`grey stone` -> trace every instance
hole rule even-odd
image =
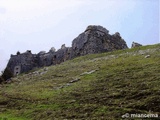
[[[14,69],[14,75],[16,75],[20,74],[21,68],[21,66],[15,66]]]
[[[76,78],[76,79],[70,81],[69,83],[72,83],[77,82],[81,79],[80,78]]]
[[[143,45],[135,42],[132,42],[132,44],[131,48],[139,47]]]
[[[145,58],[149,58],[150,56],[151,55],[146,55]]]
[[[73,59],[74,58],[78,56],[81,56],[89,54],[99,53],[113,51],[113,50],[126,49],[128,48],[126,43],[122,38],[118,32],[112,35],[110,35],[108,30],[105,28],[101,26],[89,25],[91,26],[88,26],[84,32],[83,32],[77,37],[72,41],[72,47],[66,47],[65,44],[62,45],[60,49],[56,51],[54,47],[51,48],[47,54],[45,51],[42,51],[37,54],[33,54],[32,55],[31,50],[28,50],[24,53],[20,53],[17,55],[11,55],[11,57],[8,63],[7,68],[15,75],[22,73],[27,72],[33,69],[33,68],[37,68],[47,66],[59,64],[67,60]],[[88,74],[90,73],[88,72],[87,72]]]
[[[45,66],[44,71],[48,71],[48,67],[47,69]]]
[[[46,71],[42,72],[39,74],[42,75],[46,73]]]
[[[110,33],[109,32],[106,28],[103,27],[98,25],[99,26],[94,25],[90,25],[86,28],[85,32],[90,31],[97,31],[102,32],[106,34]]]
[[[64,43],[61,47],[61,49],[65,49],[66,47]]]
[[[68,83],[67,82],[66,86],[70,86],[72,84]]]
[[[96,71],[98,70],[92,70],[88,72],[85,72],[79,75],[82,76],[87,74],[91,74],[95,72]]]
[[[37,54],[42,55],[46,53],[46,51],[41,51]]]
[[[33,69],[33,68],[37,66],[35,55],[30,52],[26,52],[24,53],[23,53],[19,55],[15,55],[11,57],[7,65],[7,68],[15,75],[25,72],[26,72]]]
[[[57,51],[56,50],[53,46],[49,51],[49,52],[53,53]]]
[[[109,31],[101,26],[88,26],[87,29],[76,38],[73,40],[72,44],[73,54],[72,52],[72,57],[80,56],[88,54],[98,53],[111,51],[120,49],[124,49],[128,48],[125,41],[122,39],[119,33],[115,33],[115,35],[111,35],[107,33],[109,33]]]

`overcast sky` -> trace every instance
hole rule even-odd
[[[72,40],[85,30],[88,25],[100,25],[104,27],[110,31],[110,34],[114,34],[115,32],[119,32],[124,40],[127,42],[128,47],[130,47],[133,40],[144,45],[153,44],[159,43],[159,4],[159,0],[0,0],[0,70],[3,70],[7,63],[10,57],[10,54],[16,54],[17,51],[24,52],[27,50],[31,50],[33,54],[43,50],[48,52],[51,47],[58,49],[65,43],[67,47],[71,46]]]

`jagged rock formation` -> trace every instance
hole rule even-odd
[[[28,50],[27,52],[21,54],[19,53],[16,55],[11,55],[11,57],[7,66],[8,69],[15,75],[25,72],[26,72],[36,67],[40,67],[53,65],[58,64],[67,60],[74,58],[78,56],[82,56],[83,55],[96,53],[107,52],[115,50],[124,49],[128,48],[125,41],[123,40],[118,32],[112,35],[110,35],[108,30],[101,26],[93,26],[91,25],[87,27],[87,29],[76,38],[74,39],[72,43],[72,47],[66,47],[64,43],[61,48],[62,49],[60,49],[56,51],[54,47],[51,48],[47,54],[45,51],[42,51],[37,54],[32,54],[31,51]]]
[[[123,40],[118,32],[113,35],[110,35],[108,30],[104,28],[101,26],[88,26],[86,30],[76,38],[74,39],[72,43],[72,47],[73,51],[74,51],[73,56],[79,56],[88,54],[97,53],[106,52],[120,49],[124,49],[128,48],[125,41]]]
[[[132,42],[132,44],[131,48],[139,47],[143,45],[135,42]]]

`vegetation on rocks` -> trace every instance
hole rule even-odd
[[[151,113],[160,115],[160,88],[159,90],[160,82],[160,44],[155,45],[146,46],[123,50],[114,51],[108,53],[94,54],[83,56],[64,62],[64,63],[40,69],[36,69],[26,74],[21,74],[16,77],[12,78],[11,83],[0,85],[0,119],[17,120],[54,120],[69,119],[94,119],[105,119],[109,120],[116,119],[122,119],[121,116],[127,113],[138,113],[147,114]]]
[[[8,69],[7,68],[3,71],[5,72],[2,72],[2,76],[0,76],[0,83],[6,82],[8,80],[12,77],[13,77],[13,76],[12,72]]]

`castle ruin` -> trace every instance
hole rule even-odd
[[[16,55],[11,55],[11,57],[8,63],[7,68],[15,75],[17,75],[21,73],[27,72],[33,69],[33,68],[47,66],[59,64],[67,60],[69,60],[79,56],[83,56],[84,55],[98,53],[107,52],[115,50],[126,49],[128,48],[126,43],[122,38],[118,32],[112,35],[110,35],[108,30],[105,28],[101,26],[100,26],[91,25],[87,27],[87,29],[76,38],[72,41],[72,47],[66,47],[64,43],[61,48],[62,49],[60,49],[56,51],[54,47],[50,49],[50,51],[46,53],[45,51],[42,51],[37,54],[32,54],[31,50],[28,50],[24,53],[20,53]]]

